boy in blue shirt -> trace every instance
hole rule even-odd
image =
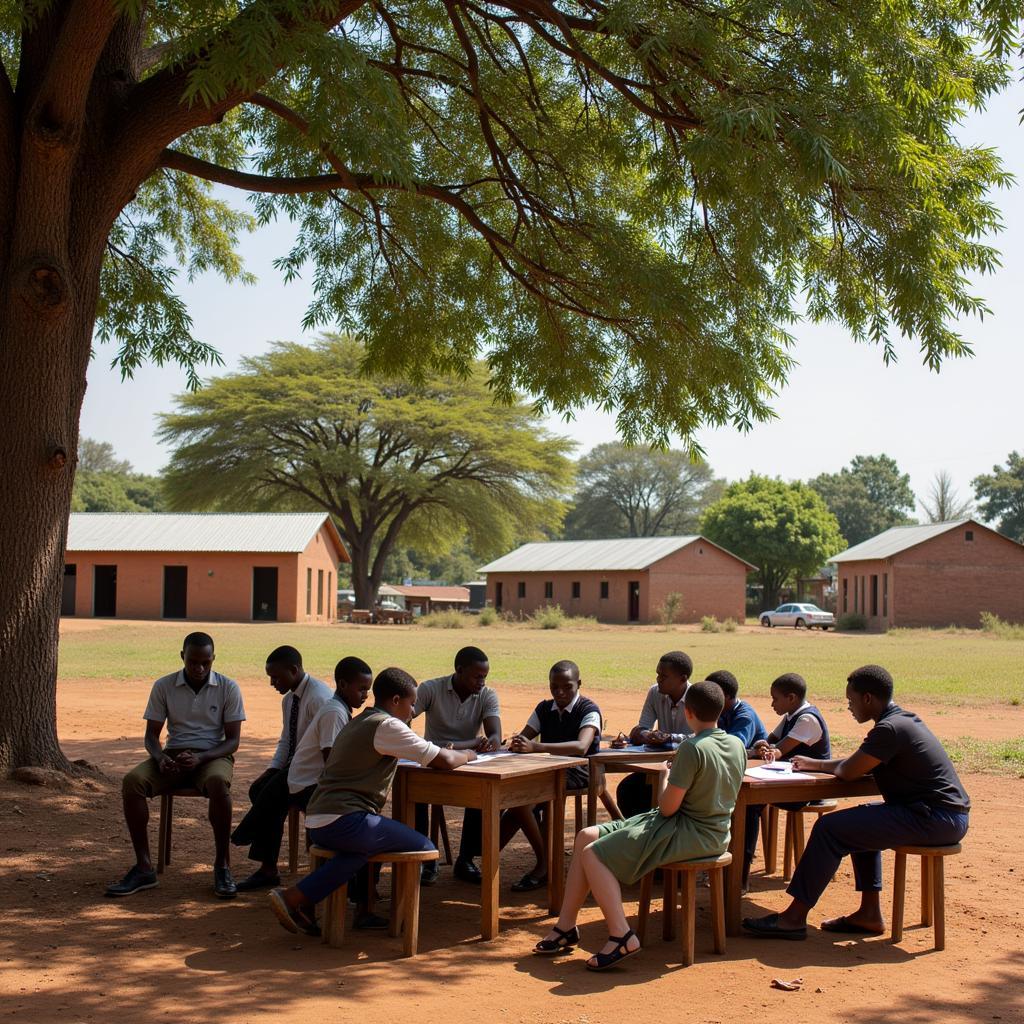
[[[757,743],[767,739],[767,733],[756,711],[748,704],[738,698],[738,681],[732,673],[726,670],[718,670],[707,675],[707,680],[716,683],[723,691],[725,702],[723,712],[719,719],[718,727],[727,733],[736,736],[748,751]]]

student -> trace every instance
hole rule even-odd
[[[267,656],[265,668],[271,686],[282,695],[282,729],[275,752],[268,767],[249,787],[250,808],[232,834],[231,840],[234,845],[249,845],[248,858],[258,864],[257,870],[238,883],[238,891],[243,892],[269,888],[280,883],[277,864],[284,825],[290,805],[288,773],[299,744],[319,710],[331,699],[332,693],[328,685],[304,671],[301,653],[293,646],[279,646]]]
[[[413,718],[426,713],[425,738],[435,744],[458,750],[469,749],[479,752],[496,751],[501,743],[500,706],[496,692],[485,684],[490,669],[487,655],[477,647],[464,647],[455,656],[454,673],[424,681],[418,688]],[[482,851],[482,817],[479,809],[465,809],[460,849],[453,868],[454,876],[464,881],[480,884],[481,874],[474,860]],[[427,805],[416,806],[416,829],[425,836],[429,830]],[[421,872],[421,884],[430,885],[437,881],[438,868],[436,862],[425,864]]]
[[[823,921],[821,929],[833,933],[879,935],[886,930],[880,907],[881,877],[881,850],[903,845],[928,846],[951,845],[960,842],[968,830],[970,801],[944,748],[918,716],[892,703],[893,679],[883,667],[868,664],[848,676],[846,695],[850,712],[858,723],[874,723],[859,749],[847,759],[824,760],[802,755],[794,756],[793,765],[796,770],[826,772],[848,781],[872,774],[885,802],[857,806],[823,815],[816,823],[787,890],[793,901],[783,913],[744,919],[742,927],[756,936],[795,940],[806,939],[806,917],[832,879],[844,856],[851,855],[856,888],[861,894],[860,907],[853,914]]]
[[[684,698],[684,710],[692,740],[680,745],[671,766],[663,765],[658,807],[638,816],[583,829],[577,834],[562,906],[556,926],[535,947],[533,952],[547,956],[570,950],[580,942],[575,922],[589,891],[593,892],[608,926],[609,938],[602,950],[586,961],[590,970],[603,970],[640,951],[639,938],[628,926],[622,904],[620,883],[634,883],[656,867],[676,861],[718,856],[728,848],[731,816],[745,769],[746,755],[741,742],[716,727],[725,702],[720,687],[710,682],[699,682],[689,687]]]
[[[732,673],[726,670],[718,670],[707,675],[707,680],[718,684],[723,691],[725,702],[724,710],[718,724],[721,729],[739,739],[748,751],[757,743],[767,739],[767,733],[756,711],[748,704],[738,698],[738,681]]]
[[[829,730],[821,712],[806,700],[807,683],[798,673],[785,673],[774,680],[770,687],[771,705],[774,712],[782,716],[779,723],[768,737],[755,743],[753,747],[753,756],[764,759],[789,760],[796,756],[803,756],[824,759],[831,757]],[[756,804],[747,807],[743,875],[743,890],[747,891],[750,869],[757,844],[761,807]],[[796,811],[806,806],[805,802],[777,804],[781,810]]]
[[[564,756],[585,757],[597,752],[600,746],[601,712],[595,702],[580,694],[581,682],[579,668],[573,661],[563,660],[552,666],[549,672],[549,687],[552,699],[542,701],[536,706],[523,730],[511,738],[510,749],[518,753],[545,753]],[[532,847],[536,860],[535,866],[511,886],[513,892],[533,891],[546,885],[548,871],[547,846],[535,815],[537,807],[521,806],[508,809],[501,818],[500,845],[502,849],[521,828]],[[566,787],[568,791],[579,791],[588,787],[588,769],[584,766],[575,766],[566,770]]]
[[[232,813],[231,787],[234,753],[238,749],[242,721],[246,720],[241,693],[236,681],[211,670],[215,657],[213,639],[206,633],[196,632],[186,635],[180,655],[184,668],[155,681],[143,717],[147,721],[144,744],[149,757],[125,775],[122,785],[123,807],[137,862],[120,881],[109,885],[106,896],[126,896],[157,885],[157,876],[152,864],[148,838],[149,798],[180,789],[195,788],[208,799],[208,813],[215,840],[214,893],[223,898],[233,898],[238,891],[229,867],[229,841]],[[161,746],[160,737],[165,721],[168,728],[167,747]]]
[[[629,742],[633,744],[666,745],[679,742],[691,733],[685,714],[683,698],[693,671],[692,659],[683,651],[673,651],[663,655],[657,664],[656,683],[648,690],[638,723],[629,733]],[[629,774],[617,787],[616,798],[622,814],[627,818],[650,809],[653,805],[653,794],[645,772]]]
[[[341,885],[347,884],[367,863],[369,855],[391,851],[424,851],[436,849],[425,837],[401,823],[381,816],[400,758],[410,759],[436,770],[453,769],[475,759],[475,751],[443,749],[414,733],[408,726],[418,693],[414,678],[399,668],[386,668],[373,681],[374,704],[352,720],[336,740],[307,809],[306,824],[313,844],[338,851],[337,855],[290,888],[274,888],[269,894],[271,905],[283,927],[292,932],[320,934],[315,921],[315,906]]]

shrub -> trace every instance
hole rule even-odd
[[[567,622],[567,617],[559,604],[543,606],[535,611],[529,621],[534,628],[547,629],[559,629]]]
[[[417,620],[421,625],[430,628],[460,629],[464,627],[466,616],[461,612],[453,610],[433,612],[423,616]]]
[[[479,625],[484,626],[489,626],[495,623],[498,619],[498,612],[492,607],[484,607],[480,612],[478,618]]]
[[[715,616],[704,616],[701,620],[701,628],[703,632],[717,633],[722,631],[722,625]]]
[[[981,631],[1006,639],[1024,639],[1024,624],[1018,624],[1007,622],[994,613],[984,611],[980,613]]]
[[[723,630],[728,633],[732,633],[736,631],[738,626],[738,622],[729,616],[722,624]]]
[[[859,630],[864,631],[867,627],[867,620],[866,616],[860,613],[847,613],[839,617],[836,626],[837,629],[843,631],[854,631]]]
[[[665,599],[658,612],[661,623],[667,626],[672,624],[676,621],[682,601],[682,595],[677,592],[673,592],[666,595]]]

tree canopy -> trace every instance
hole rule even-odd
[[[938,523],[958,520],[970,515],[972,511],[972,502],[968,499],[962,499],[954,486],[952,478],[948,471],[940,470],[935,473],[927,495],[920,501],[929,522]]]
[[[75,512],[131,512],[162,511],[163,499],[160,478],[134,472],[131,462],[117,458],[113,446],[107,442],[98,442],[89,438],[83,438],[79,447],[79,456],[74,483],[71,510]]]
[[[721,499],[713,504],[704,514],[701,532],[711,540],[758,567],[765,608],[775,607],[780,589],[794,577],[811,575],[819,571],[828,558],[845,548],[836,518],[817,492],[800,482],[788,483],[753,473],[748,479],[728,485]]]
[[[1000,532],[1024,544],[1024,456],[1013,450],[1007,457],[1006,464],[993,466],[992,473],[979,475],[973,482],[979,512],[986,521],[994,522]]]
[[[891,527],[913,522],[909,515],[915,510],[916,499],[910,485],[909,474],[901,473],[895,460],[884,454],[874,456],[857,456],[838,473],[822,474],[810,481],[810,486],[820,495],[838,520],[841,532],[851,547]]]
[[[721,493],[722,486],[705,463],[693,461],[685,452],[625,446],[620,443],[605,443],[597,446],[577,462],[577,488],[563,534],[568,539],[592,539],[695,534],[704,508]]]
[[[545,432],[530,405],[494,403],[481,366],[465,379],[431,376],[417,385],[360,373],[366,350],[351,338],[332,336],[311,347],[278,343],[268,354],[243,360],[241,371],[217,378],[200,391],[179,396],[177,412],[161,416],[160,438],[175,447],[164,478],[170,507],[193,509],[324,509],[333,515],[352,559],[352,581],[360,607],[369,607],[382,580],[385,563],[400,542],[425,554],[448,552],[453,539],[465,535],[475,551],[492,556],[508,549],[513,538],[545,526],[559,526],[564,509],[562,497],[571,484],[572,465],[567,456],[573,443]]]

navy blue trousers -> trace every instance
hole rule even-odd
[[[313,844],[337,851],[337,855],[297,883],[297,887],[308,901],[318,903],[339,887],[348,883],[367,863],[369,855],[395,851],[430,851],[436,849],[428,839],[400,822],[366,812],[355,812],[343,815],[329,825],[308,830]]]
[[[809,906],[814,906],[836,873],[844,856],[851,855],[857,891],[882,891],[881,850],[903,845],[941,846],[959,843],[968,829],[968,815],[918,804],[906,806],[876,802],[822,815],[815,824],[787,891],[793,898]]]

